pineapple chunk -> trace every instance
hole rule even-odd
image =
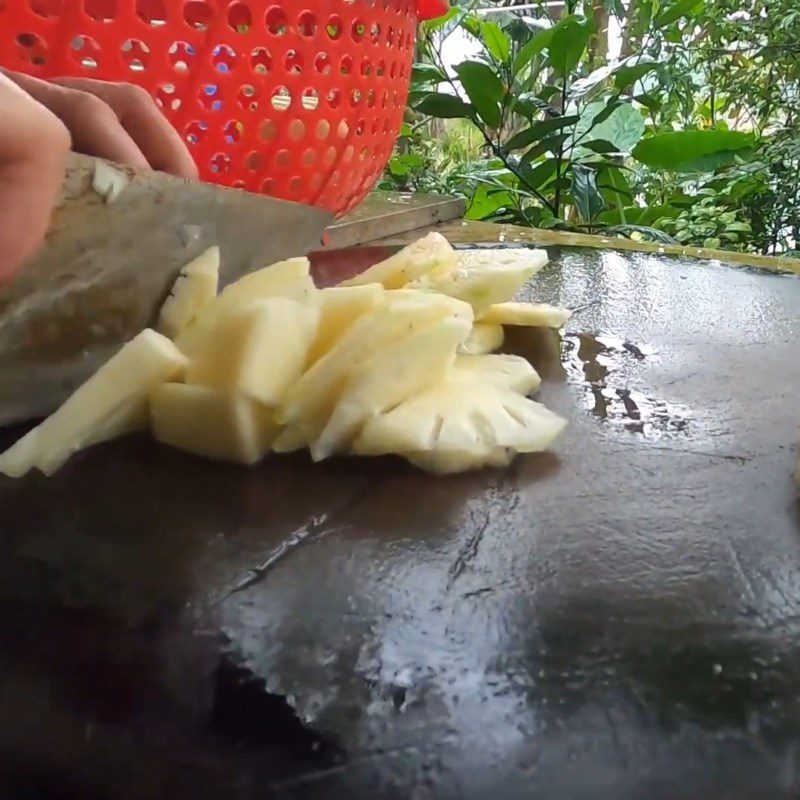
[[[572,315],[571,311],[546,304],[537,304],[518,302],[506,302],[492,305],[481,318],[481,322],[512,326],[559,328],[563,327]]]
[[[60,408],[0,457],[0,472],[12,477],[20,477],[36,466],[48,476],[56,471],[74,453],[84,448],[125,434],[146,425],[147,397],[158,385],[181,378],[188,362],[174,344],[157,332],[147,329],[128,343],[71,396]]]
[[[307,365],[309,366],[330,351],[357,319],[367,312],[374,310],[384,297],[384,288],[379,284],[365,284],[351,287],[337,287],[325,289],[319,293],[320,309],[320,319],[316,338],[308,353]]]
[[[309,273],[309,261],[305,258],[296,258],[276,264],[249,274],[225,288],[219,296],[197,315],[193,322],[186,326],[174,341],[186,355],[192,357],[202,350],[215,335],[214,331],[220,320],[237,309],[252,302],[274,297],[281,297],[305,303],[316,298],[317,290]]]
[[[351,377],[325,428],[317,441],[311,445],[311,455],[316,462],[347,448],[368,418],[388,410],[409,397],[443,379],[454,361],[457,346],[469,334],[470,326],[464,319],[450,318],[402,339],[392,346],[378,352],[362,364]]]
[[[491,353],[500,348],[504,344],[505,335],[503,327],[500,325],[481,322],[476,322],[474,325],[470,335],[460,348],[461,353],[472,355],[482,355]]]
[[[431,271],[442,269],[449,270],[455,267],[457,259],[456,252],[445,238],[440,233],[432,232],[385,260],[371,267],[361,274],[347,281],[343,282],[341,286],[354,286],[372,283],[381,283],[386,289],[396,289],[401,288]]]
[[[438,269],[410,284],[410,288],[430,289],[467,302],[472,306],[478,320],[493,305],[511,300],[524,283],[547,264],[548,260],[545,250],[513,249],[484,249],[459,252],[457,266],[448,270]]]
[[[449,475],[488,468],[498,468],[507,467],[512,461],[515,454],[513,450],[501,448],[489,448],[480,450],[447,450],[407,453],[402,456],[412,464],[426,471],[436,475]]]
[[[449,378],[454,381],[461,380],[473,384],[489,384],[502,388],[508,388],[527,396],[536,391],[541,386],[541,380],[537,372],[526,359],[515,355],[498,354],[496,355],[459,355],[456,359]]]
[[[153,394],[151,401],[151,417],[153,434],[157,440],[182,450],[212,459],[250,465],[257,463],[266,455],[279,428],[268,408],[240,394],[214,388],[174,383],[161,385]]]
[[[349,377],[359,365],[374,354],[423,329],[449,319],[471,322],[472,312],[469,306],[450,299],[419,292],[388,292],[390,299],[374,311],[359,318],[332,349],[303,374],[288,392],[283,407],[279,410],[278,419],[283,424],[300,426],[309,442],[315,440],[325,426]]]
[[[186,371],[186,382],[241,393],[250,398],[270,406],[279,405],[290,386],[302,375],[308,351],[316,335],[319,311],[315,305],[305,305],[280,297],[274,297],[238,307],[220,319],[206,345],[191,361]]]
[[[220,261],[220,251],[218,247],[210,247],[198,257],[184,266],[160,312],[158,327],[159,332],[173,339],[206,307],[216,298],[218,289]]]
[[[353,445],[354,453],[361,455],[404,454],[423,452],[450,452],[471,453],[488,458],[497,448],[508,448],[516,452],[539,452],[550,446],[564,428],[565,421],[541,405],[510,390],[492,386],[448,380],[407,400],[392,410],[368,420]]]
[[[309,442],[307,436],[299,426],[290,426],[282,429],[275,439],[272,444],[272,449],[277,453],[290,453],[299,451],[309,446]]]

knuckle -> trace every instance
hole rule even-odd
[[[115,90],[119,97],[121,103],[130,109],[138,109],[155,107],[155,104],[147,90],[140,86],[126,83],[121,83],[115,85]]]
[[[76,113],[82,116],[88,117],[94,120],[107,118],[114,113],[108,104],[94,94],[78,90],[70,90],[71,95],[70,100]]]

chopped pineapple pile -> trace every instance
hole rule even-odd
[[[565,426],[565,421],[527,396],[539,388],[540,379],[528,361],[516,356],[491,354],[502,345],[506,325],[562,327],[570,314],[552,306],[512,302],[515,294],[547,261],[544,251],[516,250],[456,252],[440,234],[432,233],[339,287],[319,290],[311,280],[307,258],[293,259],[247,275],[218,294],[219,250],[213,247],[184,268],[161,312],[157,331],[147,329],[121,349],[56,412],[0,456],[0,472],[16,478],[35,468],[50,476],[76,451],[148,427],[161,442],[212,459],[255,465],[270,452],[283,453],[307,448],[316,462],[341,453],[363,456],[396,455],[438,475],[508,464],[515,454],[547,450]]]

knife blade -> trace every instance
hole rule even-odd
[[[0,289],[0,426],[48,414],[123,344],[157,319],[157,314],[181,268],[210,245],[220,245],[222,264],[220,282],[223,286],[251,270],[290,257],[303,255],[320,246],[323,233],[334,217],[326,210],[151,172],[114,167],[94,159],[73,154],[44,248],[9,285]]]

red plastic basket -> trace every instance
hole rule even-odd
[[[204,180],[322,206],[341,214],[356,206],[376,183],[392,151],[405,108],[418,19],[446,11],[446,0],[133,0],[0,0],[0,65],[39,77],[78,76],[135,83],[147,89],[189,145]]]

